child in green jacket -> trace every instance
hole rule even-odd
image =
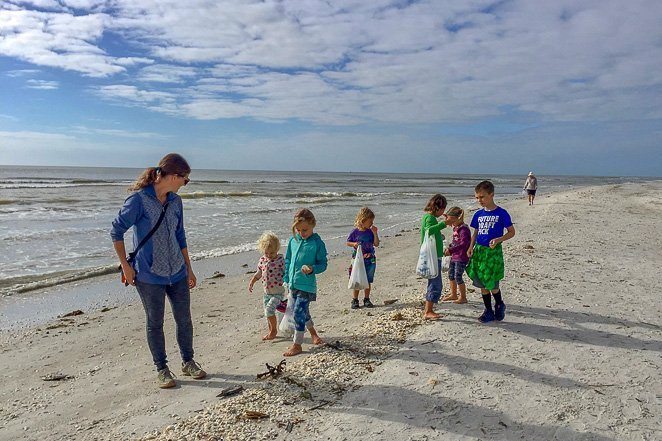
[[[440,299],[442,291],[441,260],[443,256],[443,236],[440,232],[447,226],[444,221],[438,223],[437,218],[443,215],[447,204],[446,198],[440,194],[435,194],[428,202],[424,209],[425,213],[421,222],[421,244],[424,242],[426,232],[430,235],[434,235],[436,242],[438,261],[438,274],[436,278],[428,280],[425,303],[424,318],[428,320],[436,320],[441,316],[434,312],[434,305],[438,303]]]

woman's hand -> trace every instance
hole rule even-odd
[[[136,275],[135,271],[128,262],[126,263],[122,263],[122,271],[125,279],[127,283],[132,286],[135,286],[135,275]]]
[[[467,255],[470,259],[472,257],[474,249],[473,248],[469,248],[467,251]]]
[[[447,247],[444,251],[444,256],[448,256],[451,255],[450,251]]]
[[[313,270],[310,266],[306,265],[303,265],[301,269],[302,272],[307,275],[312,273],[313,271]]]
[[[197,279],[192,270],[189,270],[188,273],[188,285],[189,289],[193,289],[196,285],[197,283]]]
[[[255,282],[254,279],[251,279],[248,286],[248,291],[252,293],[253,291],[253,287]]]

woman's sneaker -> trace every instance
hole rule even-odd
[[[371,308],[375,307],[374,306],[369,298],[364,298],[364,307]]]
[[[495,315],[493,311],[491,310],[485,309],[483,313],[479,316],[478,320],[483,323],[487,323],[495,320]]]
[[[163,389],[175,387],[176,383],[174,379],[174,375],[170,371],[168,367],[165,368],[158,371],[158,386]]]
[[[190,376],[195,379],[201,379],[206,376],[206,372],[202,369],[200,365],[193,360],[191,360],[182,364],[182,371],[184,376]]]
[[[358,309],[360,308],[359,301],[358,299],[353,299],[351,303],[351,309]]]

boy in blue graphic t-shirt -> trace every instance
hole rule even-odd
[[[476,287],[480,288],[486,311],[478,318],[481,322],[485,323],[495,320],[503,320],[505,316],[506,306],[502,299],[499,283],[504,277],[504,263],[501,243],[515,236],[515,230],[510,216],[508,212],[494,203],[494,185],[489,181],[482,181],[475,188],[475,196],[478,202],[483,208],[475,213],[470,225],[474,229],[470,247],[467,253],[471,259],[466,271]],[[493,311],[491,301],[492,295],[495,300],[495,306]]]

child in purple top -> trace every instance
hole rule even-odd
[[[458,304],[467,303],[466,294],[466,285],[462,277],[469,260],[467,253],[470,247],[471,241],[471,232],[468,226],[464,222],[464,210],[459,207],[452,207],[447,212],[446,224],[453,227],[453,238],[448,248],[444,251],[444,255],[451,256],[451,262],[449,268],[448,275],[450,283],[451,292],[442,299],[444,301],[453,301]],[[458,287],[460,294],[459,299],[457,295]]]
[[[347,246],[354,248],[353,253],[353,259],[357,252],[362,252],[369,285],[364,291],[364,307],[371,308],[374,306],[370,300],[371,286],[374,280],[374,276],[376,267],[375,248],[379,243],[378,229],[374,224],[375,215],[373,211],[366,207],[359,210],[355,220],[355,227],[347,238]],[[352,310],[360,308],[358,298],[359,294],[359,290],[353,290],[353,297],[351,305]],[[350,277],[352,268],[350,265],[349,269]]]

